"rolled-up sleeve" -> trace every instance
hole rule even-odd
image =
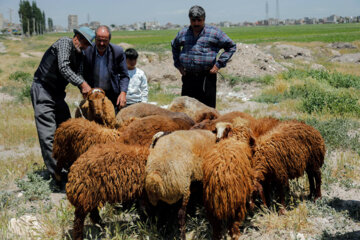
[[[177,68],[179,68],[181,66],[180,59],[179,60],[180,55],[181,47],[179,43],[179,32],[176,37],[172,40],[171,44],[173,57],[174,62],[174,66]]]
[[[236,45],[224,32],[220,31],[219,32],[219,37],[218,35],[219,43],[219,47],[224,49],[224,51],[220,56],[216,63],[216,64],[218,68],[222,68],[226,66],[227,63],[235,52],[236,52]]]
[[[79,86],[82,82],[83,84],[84,80],[82,76],[81,77],[83,67],[81,62],[78,74],[77,74],[71,69],[70,64],[70,57],[72,49],[72,39],[63,38],[59,40],[58,44],[54,46],[57,52],[58,63],[58,67],[61,74],[68,82],[76,86]]]

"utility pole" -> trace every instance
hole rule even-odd
[[[266,17],[267,25],[269,25],[269,17],[268,12],[269,14],[269,8],[268,1],[266,1],[265,11],[266,13]]]
[[[279,9],[279,0],[276,0],[276,24],[279,25],[279,20],[280,16]]]

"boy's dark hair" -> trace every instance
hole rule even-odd
[[[133,48],[128,48],[127,50],[126,48],[125,54],[127,59],[134,60],[138,58],[138,52]]]

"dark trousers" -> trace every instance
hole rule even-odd
[[[119,112],[119,108],[116,105],[117,100],[118,96],[119,95],[116,95],[112,89],[110,90],[104,90],[105,92],[106,97],[113,103],[115,111],[115,115],[116,114]]]
[[[216,90],[217,74],[211,74],[208,72],[196,73],[186,72],[186,75],[182,76],[182,84],[183,82],[181,96],[188,96],[196,99],[208,106],[215,108],[216,106]]]
[[[52,157],[52,153],[54,136],[55,131],[60,124],[65,121],[71,117],[69,109],[64,99],[66,94],[64,91],[57,93],[56,90],[52,91],[41,83],[37,81],[34,81],[31,88],[31,95],[32,103],[34,110],[35,121],[40,145],[42,156],[46,166],[51,175],[54,176],[56,167],[56,160]]]

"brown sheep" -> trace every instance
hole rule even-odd
[[[232,123],[235,118],[239,117],[245,119],[250,123],[255,121],[255,118],[254,118],[250,115],[249,114],[237,111],[233,111],[235,112],[231,112],[221,115],[217,118],[212,120],[210,119],[206,119],[200,122],[195,124],[192,128],[193,129],[204,129],[212,131],[216,130],[215,129],[216,123],[221,122],[227,122]]]
[[[181,118],[172,118],[165,116],[155,115],[133,120],[126,126],[120,128],[119,130],[106,128],[100,125],[82,118],[69,119],[69,120],[61,124],[55,133],[53,148],[53,156],[57,161],[57,179],[60,180],[60,176],[65,174],[60,174],[63,170],[67,171],[73,163],[82,153],[86,152],[89,147],[98,143],[108,143],[116,141],[128,144],[134,144],[148,146],[151,144],[153,135],[160,131],[172,131],[184,129],[190,129],[192,125]]]
[[[269,131],[280,123],[281,121],[272,117],[263,117],[265,118],[256,119],[255,121],[251,121],[249,125],[249,126],[252,131],[255,138],[257,138],[262,135]]]
[[[90,218],[94,224],[101,222],[98,209],[106,203],[123,203],[129,201],[133,201],[140,198],[144,198],[143,194],[145,174],[145,166],[149,151],[147,147],[124,145],[120,143],[111,143],[109,144],[101,144],[93,146],[85,153],[81,155],[71,167],[68,177],[68,182],[66,185],[66,194],[70,203],[75,206],[75,214],[73,234],[73,240],[83,239],[83,233],[84,221],[88,213],[90,213]]]
[[[123,127],[119,128],[119,130],[121,133],[120,141],[121,141],[127,144],[137,144],[149,146],[151,145],[153,135],[160,131],[164,131],[187,130],[192,127],[192,124],[182,118],[173,117],[157,115],[152,115],[146,117],[133,120],[130,123]]]
[[[183,112],[185,113],[193,119],[195,123],[201,122],[205,119],[210,119],[210,120],[218,118],[220,116],[219,112],[215,109],[204,104],[197,100],[197,99],[186,96],[182,96],[174,99],[171,103],[168,108],[170,111],[177,112]]]
[[[142,103],[136,103],[129,106],[125,108],[120,110],[116,116],[116,119],[117,123],[121,126],[133,118],[141,118],[153,115],[159,115],[171,117],[182,118],[186,121],[193,125],[194,121],[187,115],[185,113],[181,113],[173,112],[155,105],[154,104],[144,103],[140,102]]]
[[[190,195],[190,186],[193,181],[202,181],[203,175],[201,165],[203,160],[203,156],[209,148],[215,144],[215,136],[212,132],[205,130],[180,130],[171,133],[158,139],[154,147],[150,151],[146,168],[146,172],[145,187],[150,203],[156,205],[159,200],[163,201],[169,204],[173,204],[182,199],[182,205],[178,213],[179,222],[181,234],[181,238],[185,240],[185,227],[186,207],[188,203]]]
[[[228,222],[227,223],[232,239],[237,239],[240,234],[239,228],[246,215],[247,209],[247,205],[251,200],[252,194],[256,187],[254,172],[251,166],[252,149],[251,148],[254,141],[251,131],[245,124],[234,127],[230,123],[218,122],[215,127],[221,131],[222,129],[231,128],[233,134],[229,135],[224,139],[215,144],[212,150],[208,152],[204,159],[202,166],[203,172],[203,185],[204,203],[208,217],[213,229],[213,239],[221,239],[221,229],[222,221]]]
[[[57,165],[56,172],[57,180],[59,180],[61,173],[63,169],[67,171],[76,159],[83,153],[87,151],[89,147],[97,143],[107,143],[114,142],[120,139],[120,132],[114,129],[110,129],[102,126],[94,122],[81,118],[73,118],[75,119],[70,119],[65,122],[61,124],[55,132],[53,146],[53,158],[57,160]]]
[[[315,200],[321,196],[321,168],[324,162],[325,150],[324,140],[319,132],[314,128],[304,123],[293,120],[280,123],[271,130],[257,139],[252,160],[252,165],[255,169],[256,173],[256,179],[263,184],[264,189],[268,191],[268,185],[271,184],[276,187],[280,200],[281,204],[285,207],[283,187],[289,189],[289,180],[301,177],[306,172],[308,176],[310,188],[310,193],[309,197],[314,197]]]
[[[85,117],[84,118],[110,128],[114,128],[117,127],[115,116],[115,110],[113,105],[111,101],[105,96],[105,92],[100,88],[93,88],[87,95],[86,99],[81,101],[80,106],[76,109],[75,116],[77,118]]]

